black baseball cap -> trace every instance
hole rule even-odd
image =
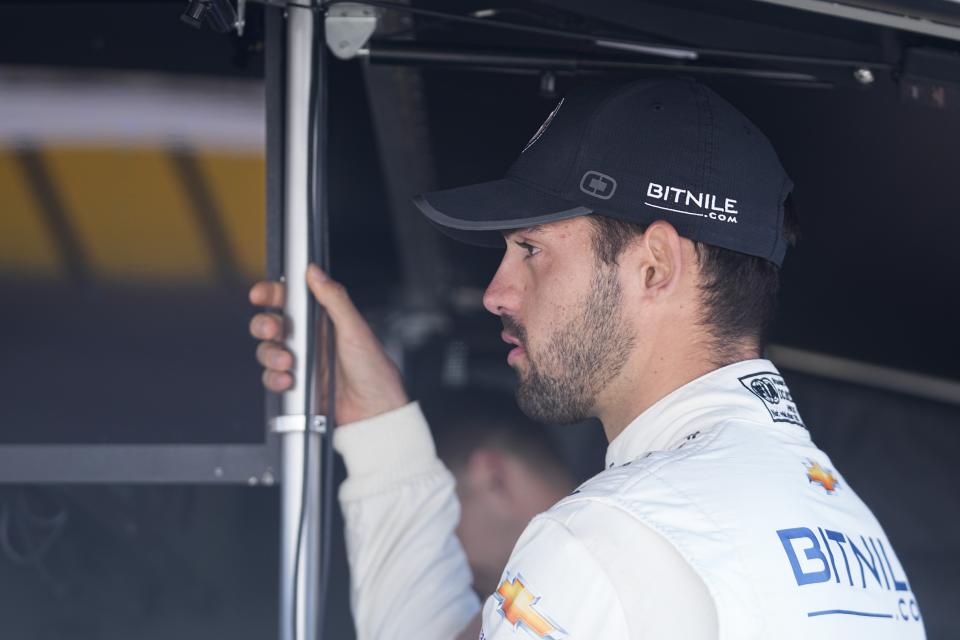
[[[472,244],[503,247],[502,232],[594,213],[646,225],[661,219],[670,222],[684,238],[763,258],[781,266],[788,245],[783,236],[784,203],[793,186],[767,137],[728,102],[702,84],[688,78],[646,79],[623,85],[596,87],[575,92],[560,101],[524,148],[503,179],[418,195],[413,201],[432,222],[450,236]]]

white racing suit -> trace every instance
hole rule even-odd
[[[832,640],[925,638],[921,613],[903,568],[880,524],[824,453],[812,443],[784,381],[768,360],[749,360],[718,369],[675,390],[637,417],[608,447],[605,470],[530,523],[513,550],[496,592],[487,599],[482,611],[482,639],[771,638]],[[352,578],[352,603],[359,640],[452,640],[479,610],[465,556],[453,533],[459,515],[452,476],[437,458],[429,432],[416,404],[336,430],[335,445],[345,459],[349,476],[340,489]]]

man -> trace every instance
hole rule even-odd
[[[921,614],[904,572],[883,529],[824,453],[814,446],[781,376],[760,354],[791,232],[787,199],[792,186],[768,140],[746,118],[713,92],[691,80],[648,80],[567,96],[537,132],[503,180],[420,196],[415,202],[436,225],[463,241],[490,242],[502,233],[507,249],[483,299],[488,310],[502,318],[509,362],[519,374],[518,402],[527,415],[554,423],[598,416],[610,441],[605,470],[530,523],[511,554],[496,591],[483,604],[481,638],[923,638]],[[408,403],[396,374],[341,288],[313,267],[307,281],[338,327],[339,366],[338,415],[345,424],[334,436],[349,472],[340,494],[347,521],[355,616],[360,638],[453,638],[475,612],[465,563],[452,533],[458,517],[452,482],[439,463],[417,405]],[[290,355],[267,343],[259,351],[268,388],[280,390],[290,384]],[[276,304],[283,296],[278,285],[262,284],[251,293],[254,304]],[[271,341],[281,336],[279,319],[260,315],[254,335]]]
[[[533,517],[546,510],[575,488],[574,476],[545,427],[532,421],[517,410],[512,398],[500,392],[471,388],[460,390],[446,390],[440,397],[424,402],[424,412],[431,426],[439,457],[454,476],[461,516],[455,532],[465,552],[472,573],[474,591],[483,596],[492,593],[498,585],[502,570],[518,538]]]

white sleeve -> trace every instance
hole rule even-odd
[[[452,476],[437,457],[430,431],[417,403],[412,403],[381,416],[338,427],[334,433],[334,448],[343,456],[348,474],[338,493],[345,520],[347,554],[351,573],[351,600],[358,640],[387,640],[393,638],[417,638],[421,640],[452,640],[479,610],[479,602],[471,587],[472,578],[466,557],[454,532],[460,514]]]
[[[496,593],[487,600],[483,614],[483,640],[513,640],[516,627],[538,627],[538,637],[565,640],[608,638],[614,640],[663,640],[679,638],[690,640],[714,640],[719,636],[714,600],[698,575],[665,538],[618,508],[597,501],[557,507],[533,520],[518,542]]]

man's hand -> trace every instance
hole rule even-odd
[[[310,265],[307,272],[307,283],[315,298],[325,309],[335,328],[336,372],[336,424],[345,424],[372,417],[404,406],[408,401],[397,369],[387,356],[377,338],[351,301],[345,287],[331,279],[315,265]],[[263,311],[254,316],[250,325],[250,333],[260,341],[256,351],[257,360],[264,366],[263,383],[266,388],[275,392],[285,391],[293,385],[292,369],[294,361],[293,356],[282,344],[284,322],[280,315]],[[250,292],[250,301],[257,306],[283,308],[285,290],[283,283],[264,281],[254,285]],[[321,366],[325,366],[326,358],[321,357]]]

